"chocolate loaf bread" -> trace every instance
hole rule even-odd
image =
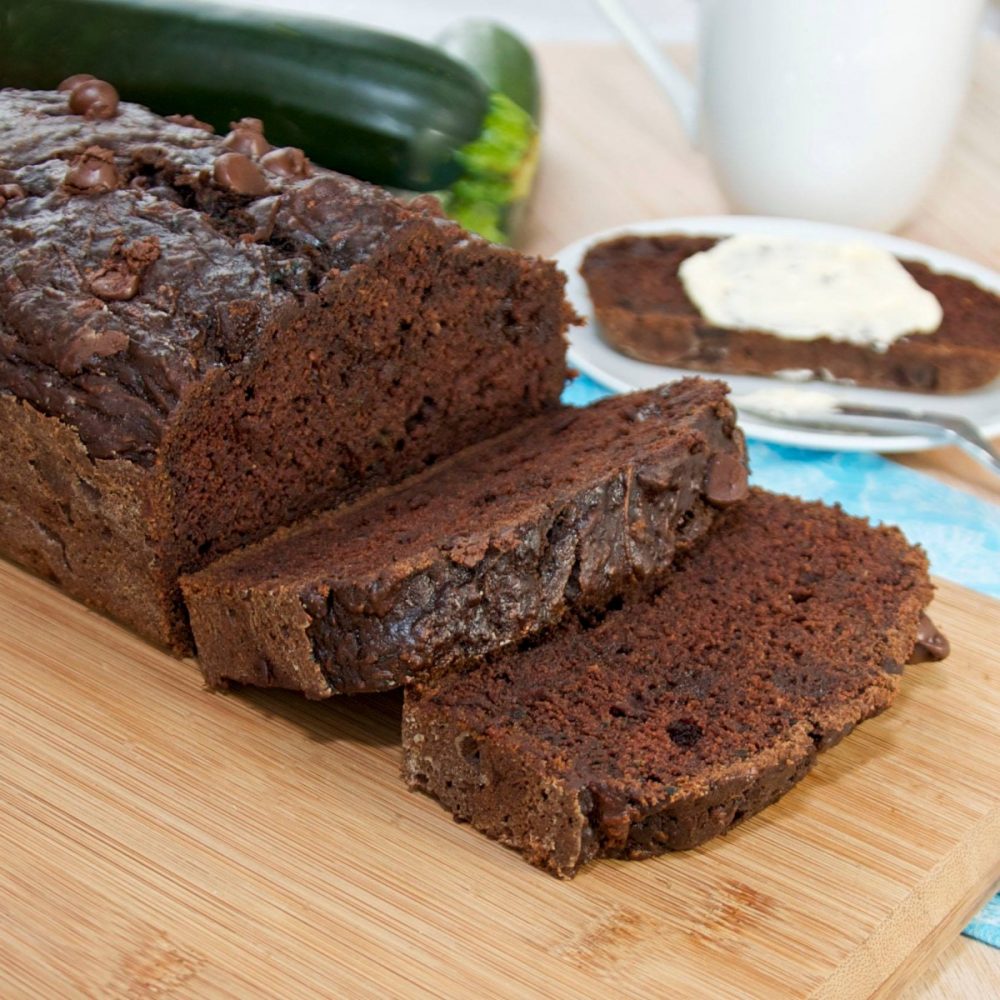
[[[406,207],[381,189],[312,166],[297,149],[271,149],[259,122],[244,119],[222,138],[191,118],[163,119],[136,105],[121,104],[107,83],[76,80],[62,92],[1,91],[0,98],[0,430],[7,444],[0,480],[0,551],[63,586],[68,592],[180,653],[191,648],[176,578],[307,513],[413,474],[435,460],[556,405],[565,379],[564,331],[571,316],[555,266],[473,237],[425,206]]]
[[[677,271],[685,258],[716,245],[717,238],[668,235],[659,236],[624,236],[595,245],[587,253],[581,267],[603,336],[614,349],[643,361],[681,368],[733,374],[769,375],[784,371],[811,371],[814,377],[847,380],[865,385],[924,392],[957,393],[987,384],[1000,374],[1000,297],[966,279],[933,271],[921,262],[901,261],[916,282],[936,296],[943,310],[943,320],[935,333],[904,336],[883,352],[821,336],[812,340],[790,340],[759,330],[724,329],[710,325],[688,297]]]
[[[229,680],[298,689],[313,697],[397,687],[410,675],[442,670],[510,644],[555,624],[565,616],[603,610],[609,602],[647,590],[669,569],[672,556],[697,542],[712,522],[718,508],[741,500],[748,492],[743,442],[721,382],[687,379],[672,386],[608,399],[584,409],[569,408],[539,416],[502,436],[470,448],[399,485],[281,531],[259,544],[226,556],[182,582],[201,666],[210,684]]]
[[[859,722],[890,707],[906,661],[946,655],[947,645],[922,613],[932,594],[924,555],[892,528],[874,528],[835,509],[754,490],[748,500],[723,514],[702,544],[682,556],[653,601],[609,613],[596,627],[564,626],[539,645],[491,658],[485,665],[407,689],[403,718],[404,776],[411,787],[433,794],[460,820],[524,853],[528,860],[560,876],[569,876],[594,857],[640,858],[700,844],[776,801],[810,769],[818,753],[836,743]]]

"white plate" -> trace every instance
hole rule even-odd
[[[1000,274],[955,255],[891,235],[802,220],[741,216],[707,216],[653,220],[611,229],[575,241],[556,255],[556,262],[567,275],[567,296],[586,324],[570,330],[569,364],[607,387],[621,392],[647,388],[696,372],[636,361],[612,349],[599,336],[587,287],[578,270],[588,247],[604,240],[626,234],[645,235],[671,233],[725,237],[737,233],[793,236],[832,241],[863,240],[900,257],[924,262],[933,269],[970,279],[1000,295]],[[729,381],[735,395],[791,384],[858,404],[913,407],[962,416],[973,422],[986,436],[1000,435],[1000,379],[980,389],[961,394],[941,395],[868,388],[819,381],[793,382],[779,378],[702,373]],[[944,442],[939,434],[842,433],[781,426],[743,416],[739,420],[747,435],[762,440],[824,450],[897,452],[922,450],[940,446]]]

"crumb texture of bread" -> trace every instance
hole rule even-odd
[[[446,670],[546,630],[568,615],[586,616],[649,591],[669,568],[675,554],[697,544],[724,507],[748,495],[745,448],[722,382],[690,378],[665,387],[607,399],[592,406],[551,411],[439,463],[415,477],[282,530],[263,542],[230,554],[181,581],[202,669],[211,685],[232,681],[300,690],[312,697],[388,689],[412,677]]]
[[[790,789],[812,767],[818,753],[834,744],[859,723],[889,707],[915,649],[932,591],[924,555],[893,528],[875,527],[822,505],[754,490],[748,500],[725,511],[700,545],[678,556],[673,571],[653,600],[610,612],[593,627],[570,622],[544,642],[492,657],[484,664],[407,689],[403,715],[404,775],[410,787],[433,795],[460,820],[518,850],[531,862],[566,878],[594,857],[642,858],[703,843],[763,809]]]
[[[565,329],[574,317],[563,296],[563,277],[551,263],[487,243],[427,209],[406,207],[385,191],[312,165],[296,150],[272,150],[258,122],[243,120],[224,138],[183,119],[167,120],[123,101],[107,119],[72,113],[66,93],[4,89],[0,98],[0,432],[11,445],[0,476],[0,550],[177,653],[192,648],[177,577],[308,513],[414,474],[438,459],[557,405],[565,378]],[[107,565],[116,570],[98,581],[94,568]]]
[[[604,339],[617,350],[640,361],[716,373],[767,375],[788,370],[810,370],[816,378],[843,380],[863,385],[923,392],[956,393],[983,386],[1000,375],[1000,296],[966,279],[934,271],[918,261],[901,261],[918,285],[934,294],[943,308],[942,324],[931,334],[912,334],[895,341],[885,352],[822,337],[811,340],[791,340],[760,330],[735,330],[711,326],[688,297],[677,272],[685,258],[713,247],[717,238],[666,234],[659,236],[626,235],[594,245],[587,253],[581,267]]]

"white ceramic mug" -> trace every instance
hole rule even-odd
[[[694,87],[677,71],[669,72],[665,83],[692,137],[708,155],[722,190],[735,209],[753,214],[794,216],[878,229],[893,229],[906,220],[924,194],[950,140],[967,88],[984,0],[700,0],[699,86]]]

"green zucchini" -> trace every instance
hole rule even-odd
[[[272,144],[299,146],[317,163],[393,188],[441,192],[447,208],[461,217],[469,198],[452,196],[452,187],[470,179],[479,184],[476,205],[482,210],[481,197],[510,199],[523,189],[525,173],[517,157],[534,159],[536,127],[527,111],[491,88],[478,72],[438,48],[356,25],[242,11],[182,0],[4,0],[0,7],[0,86],[51,88],[71,73],[90,72],[115,84],[123,99],[145,104],[159,113],[189,113],[225,132],[231,121],[247,116],[262,118]],[[493,205],[479,230],[492,239],[506,239],[507,203]],[[501,183],[504,170],[521,180]],[[491,188],[482,185],[484,165]]]
[[[541,88],[537,69],[533,55],[518,36],[498,23],[489,20],[469,19],[450,26],[434,40],[441,49],[472,68],[485,81],[492,91],[504,94],[529,114],[536,123],[541,122]]]
[[[496,241],[507,242],[519,228],[532,190],[539,155],[540,85],[533,54],[516,35],[495,22],[472,19],[453,25],[437,38],[438,45],[477,72],[492,91],[491,110],[480,136],[457,153],[464,173],[439,195],[447,213],[470,229]]]

